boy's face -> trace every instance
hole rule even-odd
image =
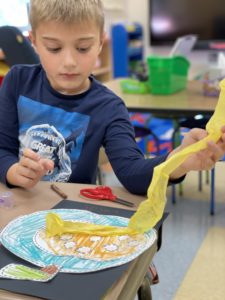
[[[102,48],[103,37],[100,35],[100,31],[94,22],[84,23],[66,24],[61,22],[51,21],[40,23],[37,28],[34,35],[31,32],[31,39],[36,51],[39,55],[42,65],[46,72],[49,81],[52,87],[57,91],[63,94],[71,95],[78,94],[88,89],[90,84],[88,77],[91,73],[96,63],[97,58]]]

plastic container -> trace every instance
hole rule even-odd
[[[150,89],[152,94],[172,94],[177,92],[186,88],[188,73],[190,65],[189,61],[184,57],[180,56],[166,57],[155,56],[151,56],[147,58],[147,62],[149,71],[149,81]]]
[[[219,85],[221,80],[225,77],[225,73],[224,69],[220,68],[212,68],[206,73],[205,73],[201,81],[202,81],[203,95],[209,97],[218,97],[220,93],[220,87]]]
[[[203,80],[203,86],[202,84],[203,91],[203,95],[209,97],[219,97],[220,91],[219,84],[220,80],[219,79],[217,80]]]
[[[150,93],[149,86],[149,82],[147,81],[141,81],[134,79],[122,79],[120,82],[120,86],[123,93],[134,94],[145,94]]]

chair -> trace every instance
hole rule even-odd
[[[16,64],[37,64],[40,62],[38,56],[32,46],[30,42],[27,38],[23,36],[22,32],[16,27],[10,26],[4,26],[0,27],[0,48],[1,48],[3,52],[5,57],[5,61],[9,67],[11,67]]]
[[[160,153],[160,143],[159,139],[155,133],[149,128],[144,126],[138,125],[134,125],[135,137],[136,139],[140,138],[144,138],[148,136],[152,136],[156,146],[156,152],[158,156]],[[146,152],[147,154],[147,151]]]
[[[99,158],[97,170],[97,178],[96,183],[100,185],[103,185],[103,181],[104,181],[102,177],[102,172],[101,170],[102,166],[109,162],[108,159],[108,158],[103,147],[101,147],[99,153]]]

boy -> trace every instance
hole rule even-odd
[[[20,65],[13,67],[4,80],[0,95],[0,180],[10,186],[20,186],[26,188],[32,188],[40,179],[55,181],[66,181],[80,183],[95,183],[99,149],[104,146],[109,159],[116,174],[123,185],[131,192],[139,194],[146,194],[152,175],[154,167],[165,160],[168,156],[162,156],[152,159],[145,159],[135,143],[134,133],[125,105],[119,98],[90,75],[94,67],[98,56],[101,50],[104,38],[103,28],[104,24],[103,8],[100,0],[31,0],[30,6],[31,40],[40,58],[41,65],[24,66]],[[219,144],[209,143],[207,150],[192,156],[175,171],[171,175],[170,179],[176,182],[190,170],[210,169],[218,159],[223,156],[225,145],[225,135],[224,133]],[[186,135],[180,149],[203,138],[206,134],[205,130],[196,129]],[[176,149],[169,156],[180,150]]]

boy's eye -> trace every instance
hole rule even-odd
[[[90,49],[90,47],[78,47],[77,49],[80,53],[84,53],[89,51]]]
[[[56,53],[60,51],[62,49],[58,47],[56,48],[47,48],[48,51],[54,53]]]

